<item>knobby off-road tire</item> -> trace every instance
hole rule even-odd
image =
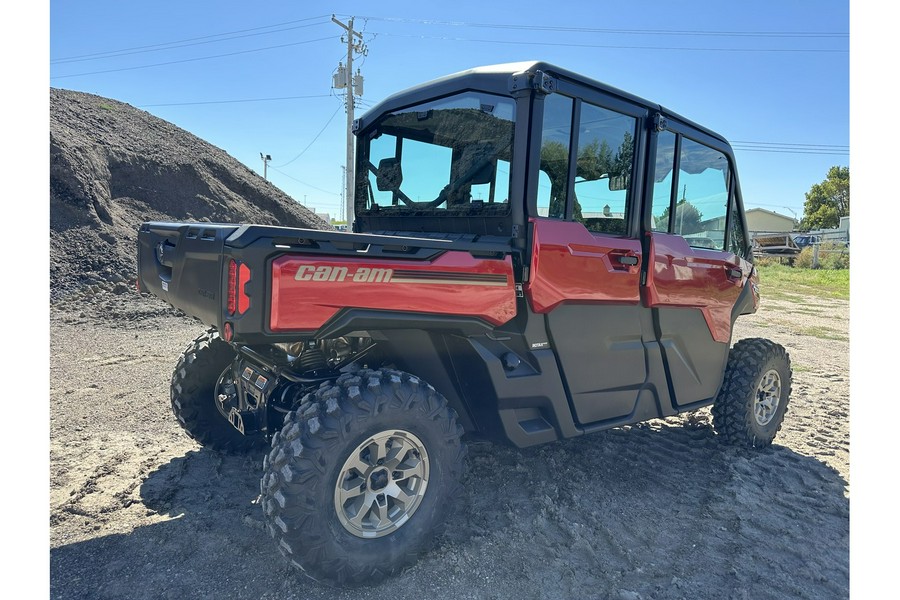
[[[213,331],[209,331],[195,339],[179,358],[173,373],[170,390],[171,406],[176,419],[189,436],[205,447],[222,452],[233,453],[244,452],[263,444],[262,436],[246,436],[237,431],[218,410],[215,398],[217,381],[235,357],[235,351]]]
[[[265,522],[284,557],[315,580],[332,585],[353,585],[376,582],[414,563],[431,546],[444,527],[461,494],[465,452],[456,413],[432,386],[405,372],[382,368],[341,375],[333,384],[327,383],[305,397],[299,408],[286,416],[283,428],[273,436],[271,452],[265,457],[260,491]]]
[[[739,340],[731,350],[722,387],[714,403],[712,411],[714,428],[724,441],[732,445],[760,448],[770,445],[781,428],[791,392],[792,374],[789,355],[782,346],[766,339],[757,338]]]

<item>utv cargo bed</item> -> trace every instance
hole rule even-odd
[[[233,342],[270,343],[304,336],[319,337],[323,329],[331,335],[378,321],[380,328],[395,319],[394,328],[410,328],[431,321],[440,328],[487,329],[510,320],[515,314],[515,293],[509,242],[474,240],[475,236],[422,237],[349,233],[255,225],[150,222],[143,224],[138,235],[139,287],[221,331],[230,331]]]

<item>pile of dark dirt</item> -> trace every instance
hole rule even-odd
[[[58,307],[95,308],[115,295],[135,294],[137,228],[148,220],[253,223],[324,229],[331,227],[313,213],[222,150],[165,121],[124,103],[86,93],[50,88],[50,301]]]

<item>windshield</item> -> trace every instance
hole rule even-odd
[[[508,214],[511,154],[513,143],[515,106],[513,100],[479,92],[467,92],[414,106],[386,115],[365,135],[357,165],[356,210],[359,215],[475,216]]]

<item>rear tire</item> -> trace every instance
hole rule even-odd
[[[715,401],[712,411],[714,429],[726,443],[739,446],[761,448],[771,444],[782,425],[791,392],[792,374],[789,355],[782,346],[766,339],[758,338],[749,338],[738,341],[731,350],[722,387]]]
[[[245,452],[262,444],[263,440],[261,436],[245,436],[235,429],[219,411],[216,405],[216,389],[217,383],[224,370],[230,366],[236,355],[232,347],[221,339],[216,331],[212,330],[195,339],[182,354],[172,375],[170,394],[172,410],[179,423],[189,436],[202,445],[217,451],[232,453]]]
[[[271,451],[264,459],[261,494],[265,523],[285,558],[315,580],[332,585],[353,585],[376,582],[414,563],[434,543],[462,492],[461,480],[466,450],[460,439],[463,432],[445,398],[414,375],[383,368],[342,375],[332,384],[325,384],[304,398],[300,408],[286,416],[283,429],[273,437]]]

